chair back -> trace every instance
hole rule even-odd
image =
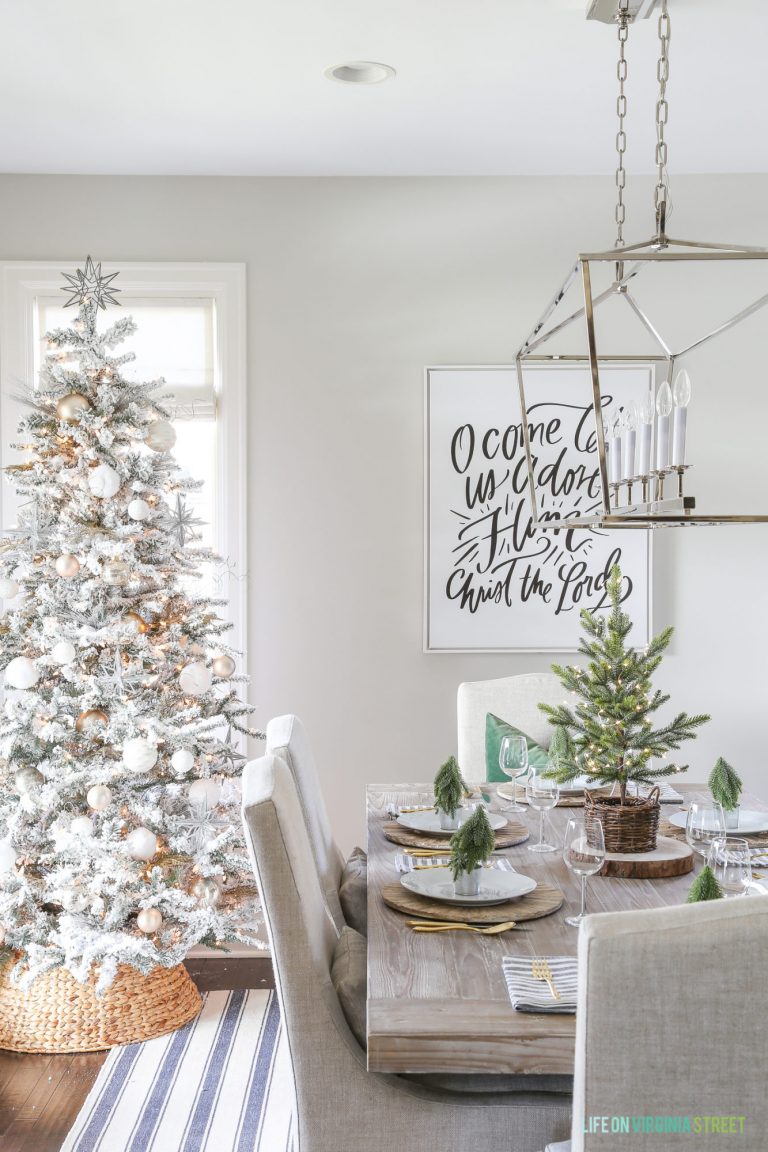
[[[267,726],[267,753],[281,757],[288,767],[293,778],[328,913],[340,933],[345,923],[339,900],[339,886],[344,865],[344,859],[334,839],[315,761],[305,728],[297,716],[289,714],[272,719]]]
[[[517,727],[538,744],[548,748],[553,728],[537,707],[540,702],[555,705],[562,703],[567,694],[558,678],[552,673],[534,673],[477,682],[466,682],[459,685],[457,699],[458,743],[458,761],[465,778],[471,781],[481,781],[487,779],[485,747],[486,713],[493,713]]]
[[[328,916],[294,781],[286,763],[279,757],[267,756],[249,763],[244,770],[242,811],[246,842],[259,890],[273,963],[276,989],[293,1071],[299,1129],[299,1147],[314,1146],[308,1135],[302,1139],[302,1117],[316,1115],[326,1101],[332,1103],[338,1088],[355,1069],[365,1066],[365,1057],[349,1029],[331,981],[330,971],[337,934]]]
[[[648,1152],[667,1152],[684,1144],[711,1152],[764,1146],[768,1123],[768,1101],[762,1068],[768,1001],[764,949],[768,934],[768,898],[756,896],[665,908],[588,916],[579,939],[579,980],[572,1140],[573,1152],[601,1152],[624,1144]],[[687,1132],[684,1125],[699,1122],[699,1131]]]

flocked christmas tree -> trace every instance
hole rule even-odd
[[[565,687],[579,700],[575,707],[538,705],[553,725],[563,730],[558,737],[558,755],[553,760],[552,774],[561,784],[584,774],[598,785],[618,784],[622,804],[626,801],[628,783],[649,784],[687,768],[666,762],[653,767],[652,758],[666,758],[670,750],[677,750],[683,741],[696,737],[695,729],[709,720],[708,715],[677,714],[669,723],[654,727],[652,715],[669,701],[669,696],[652,687],[651,678],[660,664],[674,630],[671,626],[652,639],[645,650],[636,650],[627,644],[633,621],[621,608],[623,581],[619,567],[612,568],[607,587],[612,610],[604,617],[582,609],[581,621],[585,636],[580,639],[579,652],[587,658],[587,667],[552,665]],[[571,739],[572,752],[568,751],[567,736]]]
[[[222,602],[186,591],[191,579],[213,555],[200,545],[184,493],[198,485],[182,476],[170,452],[176,437],[162,401],[163,380],[142,384],[125,379],[121,369],[134,355],[115,350],[136,328],[128,316],[99,332],[97,312],[115,301],[113,281],[88,259],[85,269],[67,278],[78,314],[71,327],[50,331],[38,389],[28,396],[29,412],[20,425],[24,461],[7,469],[25,503],[20,529],[0,539],[0,592],[7,604],[0,622],[0,670],[4,671],[5,702],[0,731],[0,935],[17,977],[29,977],[61,964],[82,981],[95,965],[99,990],[107,987],[123,962],[143,971],[179,963],[192,945],[256,940],[258,905],[241,836],[236,782],[244,757],[236,750],[236,733],[251,733],[246,721],[250,709],[238,696],[235,654],[223,640],[228,626],[215,612]]]

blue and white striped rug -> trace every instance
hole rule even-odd
[[[287,1045],[283,1041],[276,993],[263,990],[208,992],[200,1016],[179,1031],[147,1042],[114,1049],[108,1057],[60,1152],[290,1152],[293,1148],[293,1096]]]

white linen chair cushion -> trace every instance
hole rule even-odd
[[[339,890],[339,898],[343,915],[347,925],[363,936],[367,936],[367,857],[361,848],[354,848],[343,869]]]
[[[768,1125],[768,1102],[760,1054],[765,1050],[765,1022],[768,1017],[768,982],[765,978],[765,943],[768,938],[768,899],[759,896],[648,910],[587,916],[579,935],[579,971],[573,1123],[571,1137],[573,1152],[606,1152],[606,1135],[584,1133],[585,1119],[591,1116],[745,1116],[745,1136],[710,1133],[700,1139],[666,1133],[631,1134],[626,1143],[645,1152],[665,1152],[686,1142],[711,1152],[725,1152],[737,1145],[756,1150],[764,1147]]]
[[[534,673],[477,682],[466,682],[459,685],[457,697],[458,759],[464,778],[472,782],[487,780],[485,748],[486,716],[489,712],[512,724],[544,748],[548,748],[553,729],[538,707],[539,702],[554,705],[562,703],[567,694],[558,678],[552,673]]]

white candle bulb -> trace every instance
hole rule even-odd
[[[638,405],[639,432],[638,455],[638,473],[642,476],[648,476],[651,469],[651,449],[654,400],[650,389]]]
[[[672,426],[672,445],[671,464],[681,466],[685,464],[685,456],[687,421],[687,408],[691,395],[691,388],[690,377],[684,368],[678,373],[673,386],[673,397],[675,405],[673,413]]]
[[[610,484],[617,484],[621,482],[622,476],[622,445],[621,441],[622,423],[622,418],[620,413],[616,413],[613,422],[609,460],[610,469],[609,474]]]
[[[637,415],[637,406],[633,402],[625,412],[623,438],[623,478],[628,481],[635,477],[635,462]]]
[[[669,382],[665,380],[659,389],[656,399],[656,408],[658,416],[657,423],[656,450],[656,468],[660,471],[666,469],[669,465],[669,455],[670,451],[669,438],[669,415],[672,409],[672,393]]]

